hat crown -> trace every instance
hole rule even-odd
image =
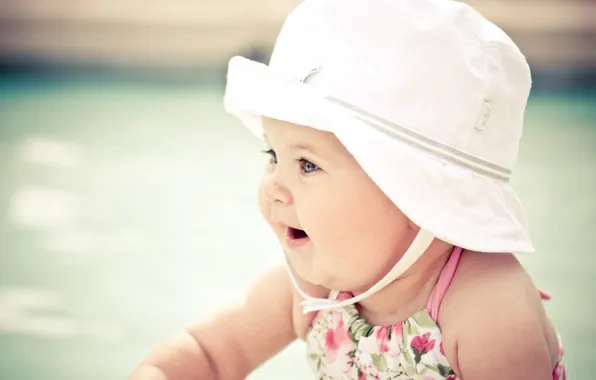
[[[525,108],[531,85],[531,77],[528,64],[516,45],[503,31],[465,4],[451,0],[306,0],[291,13],[283,27],[271,58],[270,67],[292,78],[306,82],[324,95],[339,99],[344,102],[455,150],[509,170],[515,165],[522,130]]]

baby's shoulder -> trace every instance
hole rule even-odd
[[[446,294],[440,309],[439,321],[443,330],[456,330],[465,329],[466,331],[477,328],[490,328],[490,324],[506,319],[508,325],[514,325],[516,320],[520,321],[525,318],[536,318],[544,312],[538,290],[523,267],[513,255],[500,253],[480,253],[464,251],[453,280]]]
[[[522,324],[528,321],[543,322],[546,318],[541,296],[538,289],[525,269],[513,254],[501,253],[481,253],[465,251],[462,257],[454,278],[442,304],[439,319],[450,325],[469,328],[475,325],[488,327],[487,323],[506,323],[510,327],[514,328],[516,323]]]
[[[490,308],[492,304],[501,309],[508,304],[512,306],[523,306],[532,309],[537,308],[538,312],[541,308],[541,299],[537,288],[524,268],[514,255],[503,253],[482,253],[465,251],[462,256],[450,288],[445,298],[445,304],[453,304],[460,309],[476,309],[475,313],[478,313],[477,307],[481,305]]]
[[[546,315],[538,289],[524,268],[514,255],[502,253],[487,253],[465,252],[462,257],[455,276],[442,304],[438,320],[443,333],[444,344],[452,348],[451,352],[462,352],[462,345],[473,341],[478,353],[485,350],[486,354],[506,361],[510,360],[508,352],[512,352],[510,344],[516,344],[522,336],[523,344],[535,350],[544,350],[554,359],[558,348],[556,333]]]

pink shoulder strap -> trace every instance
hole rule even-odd
[[[426,308],[429,313],[435,322],[437,322],[440,308],[443,299],[452,281],[458,265],[462,252],[462,247],[455,247],[452,252],[440,275],[439,279],[430,296]]]
[[[439,279],[432,292],[427,303],[426,309],[429,313],[435,322],[437,322],[441,304],[446,293],[452,281],[458,265],[463,249],[460,247],[455,247],[452,252],[440,275]],[[542,300],[550,300],[551,296],[540,290],[538,290]]]

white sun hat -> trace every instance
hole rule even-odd
[[[226,110],[237,117],[258,136],[262,137],[261,115],[334,133],[369,176],[406,216],[421,228],[421,232],[402,259],[379,284],[360,296],[341,302],[313,298],[305,294],[305,312],[354,303],[368,296],[394,280],[412,265],[435,237],[473,252],[533,252],[524,210],[509,182],[517,157],[527,99],[531,88],[531,74],[524,55],[505,33],[466,4],[451,0],[305,0],[289,15],[277,40],[269,66],[237,56],[230,61],[225,99]]]

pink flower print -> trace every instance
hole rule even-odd
[[[402,324],[400,323],[399,323],[392,326],[392,338],[398,340],[396,341],[401,341],[403,334]]]
[[[336,299],[339,301],[343,301],[352,298],[352,294],[348,292],[340,292]]]
[[[430,351],[434,348],[435,344],[435,340],[429,340],[430,336],[430,331],[421,336],[417,336],[412,339],[411,346],[413,349],[415,355],[414,359],[417,364],[420,363],[422,355]]]
[[[327,349],[332,350],[337,350],[342,344],[345,340],[349,339],[349,338],[344,327],[343,320],[340,320],[336,328],[330,328],[327,330],[325,343]]]
[[[402,338],[402,324],[396,324],[394,325],[378,327],[375,334],[376,338],[376,343],[380,353],[387,353],[391,351],[391,356],[397,356],[401,351],[398,345]],[[394,344],[390,344],[393,340]]]
[[[334,363],[336,360],[338,355],[338,351],[343,348],[346,352],[341,354],[345,354],[347,357],[347,351],[351,342],[348,329],[344,324],[343,319],[340,319],[337,324],[335,328],[330,328],[326,331],[325,340],[325,346],[324,350],[326,361],[329,363]]]
[[[449,375],[446,380],[457,380],[457,379],[456,375]]]
[[[359,369],[358,372],[358,376],[357,380],[366,380],[366,376],[364,372]]]
[[[445,356],[445,354],[443,346],[443,342],[441,340],[440,347],[440,351],[443,356]]]
[[[435,344],[435,340],[429,340],[430,335],[430,331],[420,336],[416,336],[413,340],[412,339],[411,346],[418,351],[421,355],[430,351],[434,348]]]
[[[389,351],[389,342],[388,331],[389,327],[387,326],[383,326],[378,329],[376,333],[376,340],[379,347],[379,349],[381,353],[385,353]]]

